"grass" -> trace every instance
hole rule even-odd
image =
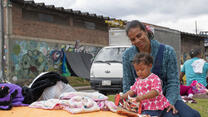
[[[72,76],[71,77],[67,77],[67,79],[69,82],[69,83],[72,87],[81,86],[89,86],[90,84],[91,83],[87,80],[86,80],[83,78]]]
[[[114,102],[115,95],[108,95],[108,99],[109,101],[113,101]]]
[[[207,117],[208,115],[208,99],[195,99],[197,102],[197,104],[192,104],[188,103],[189,106],[198,111],[199,111],[199,112],[201,115],[201,117]],[[115,95],[108,95],[109,100],[114,102],[114,99]]]
[[[208,99],[195,99],[197,102],[197,104],[188,104],[189,106],[198,111],[199,111],[199,112],[201,115],[201,117],[207,117],[208,115]]]

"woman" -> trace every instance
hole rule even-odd
[[[188,86],[191,85],[194,80],[195,80],[200,83],[204,86],[207,87],[206,74],[207,76],[208,68],[208,64],[203,58],[202,60],[202,56],[201,49],[199,48],[195,49],[191,49],[191,52],[190,50],[189,54],[191,58],[191,59],[188,60],[184,62],[184,64],[181,70],[180,77],[181,82],[184,75],[186,76],[186,84],[184,84]]]
[[[159,76],[162,81],[162,86],[163,92],[166,97],[170,103],[170,105],[167,110],[167,112],[163,114],[166,117],[178,117],[176,116],[185,117],[200,117],[199,113],[188,106],[181,100],[180,93],[180,89],[179,76],[178,72],[176,55],[175,51],[171,46],[167,45],[161,44],[157,41],[153,39],[153,33],[140,22],[136,20],[133,20],[127,24],[126,29],[127,36],[128,36],[133,46],[126,50],[123,55],[123,91],[124,93],[129,90],[132,85],[134,84],[136,76],[137,77],[138,77],[136,73],[132,64],[132,61],[135,55],[140,52],[145,52],[150,54],[153,58],[153,65],[152,72],[157,75]]]

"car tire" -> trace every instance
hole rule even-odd
[[[99,90],[99,93],[101,93],[105,95],[107,95],[107,91]]]

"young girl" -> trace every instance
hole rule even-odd
[[[138,77],[136,80],[136,81],[133,86],[131,86],[130,90],[121,96],[121,99],[127,99],[129,95],[131,97],[136,95],[136,97],[131,99],[130,101],[134,102],[132,101],[142,102],[142,114],[148,114],[152,116],[159,116],[162,112],[162,110],[166,109],[170,104],[163,94],[162,90],[161,81],[159,77],[151,72],[152,65],[153,63],[153,59],[149,54],[145,53],[138,53],[135,57],[133,61],[133,65],[135,69],[136,73]]]

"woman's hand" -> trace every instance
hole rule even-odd
[[[173,114],[177,114],[178,112],[174,106],[170,104],[168,108],[167,107],[167,112],[168,112],[172,109],[173,110]]]

